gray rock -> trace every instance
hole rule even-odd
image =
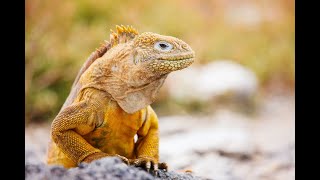
[[[61,166],[52,165],[48,166],[43,163],[34,163],[26,162],[25,167],[25,179],[28,180],[49,179],[52,180],[62,180],[66,179],[71,180],[98,180],[102,179],[125,180],[145,180],[164,179],[187,180],[200,180],[204,178],[194,176],[188,173],[177,173],[172,171],[166,172],[159,170],[158,178],[152,175],[143,170],[143,169],[125,165],[119,158],[113,157],[108,158],[104,158],[93,162],[89,164],[85,163],[80,164],[79,167],[67,169]]]
[[[214,62],[201,66],[193,66],[189,68],[182,70],[178,73],[172,73],[167,79],[164,88],[168,90],[169,96],[176,100],[187,101],[197,101],[206,102],[224,95],[229,94],[233,94],[236,98],[245,99],[252,97],[257,92],[258,82],[257,78],[254,72],[242,65],[230,60],[215,60]]]

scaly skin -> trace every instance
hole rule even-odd
[[[143,167],[149,170],[167,169],[167,165],[159,162],[159,147],[158,118],[150,105],[154,100],[159,89],[170,72],[188,67],[194,61],[194,52],[186,43],[176,38],[148,32],[140,34],[131,27],[117,26],[117,32],[110,33],[110,42],[106,42],[90,56],[81,69],[74,83],[68,98],[58,114],[52,122],[51,131],[51,139],[48,149],[47,163],[62,165],[67,168],[75,167],[82,162],[89,162],[108,156],[118,156],[127,164]],[[138,141],[134,141],[134,135],[138,135]]]

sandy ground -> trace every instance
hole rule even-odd
[[[294,96],[271,96],[264,98],[261,104],[256,115],[248,116],[225,109],[214,110],[214,114],[203,116],[173,116],[159,117],[160,135],[160,160],[168,163],[171,170],[179,171],[192,170],[193,174],[199,176],[208,178],[221,180],[226,179],[261,179],[284,180],[295,179],[295,138],[294,134],[295,124],[295,117]],[[50,124],[43,124],[39,125],[33,124],[26,127],[25,136],[26,162],[34,162],[45,161]],[[35,152],[36,156],[29,156],[30,152]]]

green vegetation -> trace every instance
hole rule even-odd
[[[250,68],[257,74],[262,87],[266,87],[271,82],[276,80],[289,89],[293,89],[294,85],[294,0],[232,1],[207,0],[203,1],[192,0],[132,1],[79,0],[75,1],[64,1],[26,0],[26,37],[25,41],[26,49],[26,77],[25,81],[26,87],[26,122],[37,121],[51,121],[58,111],[65,100],[75,77],[82,64],[89,55],[105,39],[109,39],[109,29],[114,29],[116,24],[133,25],[141,32],[150,31],[175,36],[181,38],[193,47],[197,55],[196,63],[203,64],[220,59],[230,59],[238,62]]]

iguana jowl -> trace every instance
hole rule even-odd
[[[67,168],[75,167],[82,162],[88,162],[109,156],[118,156],[126,163],[154,170],[167,168],[166,163],[159,163],[159,148],[158,119],[150,104],[154,101],[159,89],[170,72],[185,68],[193,63],[195,54],[188,44],[174,37],[160,35],[155,33],[147,32],[140,34],[131,26],[116,26],[117,32],[111,32],[109,42],[107,41],[89,57],[78,74],[68,98],[58,114],[53,121],[51,127],[51,139],[48,149],[47,163],[62,165]],[[134,141],[134,135],[138,135],[138,141]]]

